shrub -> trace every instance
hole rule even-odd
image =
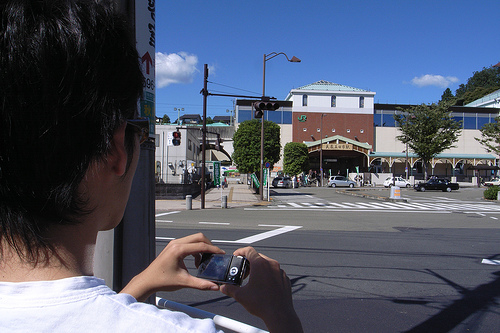
[[[492,186],[490,187],[484,191],[484,198],[490,200],[497,200],[497,194],[500,190],[500,187],[496,186]]]

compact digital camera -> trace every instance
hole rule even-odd
[[[197,277],[209,280],[221,284],[226,284],[241,285],[245,277],[245,274],[248,268],[249,264],[248,260],[241,256],[226,255],[218,254],[204,253],[198,269]]]

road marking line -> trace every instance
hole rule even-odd
[[[280,225],[264,224],[260,224],[257,226],[262,227],[276,227],[280,228],[282,227],[286,227],[286,225]]]
[[[337,206],[341,208],[345,207],[341,204],[332,202],[330,202],[327,204],[333,206]]]
[[[405,213],[403,212],[412,213],[434,213],[451,214],[453,211],[437,210],[434,211],[430,210],[403,210],[399,209],[399,210],[393,208],[391,209],[353,209],[355,208],[348,209],[326,208],[319,208],[321,207],[313,208],[284,208],[273,206],[268,206],[263,208],[244,208],[244,210],[253,211],[265,210],[270,211],[313,211],[336,212],[368,212],[391,213]]]
[[[445,197],[441,197],[438,196],[434,198],[440,199],[446,201],[457,201],[457,199]]]
[[[292,231],[303,227],[301,226],[283,226],[277,229],[268,231],[234,241],[218,240],[212,240],[213,243],[227,243],[246,244],[250,244],[269,238]],[[272,226],[270,225],[259,225],[262,226]]]
[[[171,211],[173,212],[168,212],[157,214],[154,216],[157,217],[173,214],[181,212],[179,211]]]
[[[483,264],[494,265],[500,265],[500,260],[493,260],[487,259],[483,259],[481,263]]]
[[[230,225],[230,223],[220,222],[199,222],[199,224],[217,225]]]
[[[491,219],[498,220],[498,218],[496,217],[490,217]]]
[[[276,236],[302,228],[302,226],[270,225],[257,225],[263,227],[278,227],[278,229],[268,231],[252,236],[247,237],[237,240],[233,241],[225,240],[212,240],[212,243],[223,243],[246,244],[250,244],[269,238]],[[155,237],[156,240],[173,240],[176,238],[166,237]]]
[[[173,223],[173,221],[171,220],[156,220],[156,222],[167,223]]]

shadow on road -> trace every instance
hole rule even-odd
[[[280,190],[270,190],[270,195],[274,197],[277,196],[299,196],[310,195],[314,195],[313,193],[301,192],[280,192]],[[285,190],[284,188],[283,190]]]
[[[500,271],[493,273],[496,277],[493,281],[479,286],[471,290],[465,288],[430,270],[427,270],[430,274],[443,281],[458,291],[464,297],[455,301],[435,315],[406,332],[416,333],[425,332],[447,332],[459,325],[469,317],[475,314],[488,312],[490,307],[493,305],[497,306],[499,304],[496,299],[500,296]]]

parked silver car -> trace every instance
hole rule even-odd
[[[277,177],[275,177],[272,182],[272,186],[275,188],[281,187],[282,188],[287,188],[292,187],[292,180],[290,177],[284,176],[286,177],[279,176]]]
[[[329,178],[328,185],[330,187],[348,187],[352,188],[356,186],[356,183],[353,181],[349,179],[344,176],[332,176]]]

